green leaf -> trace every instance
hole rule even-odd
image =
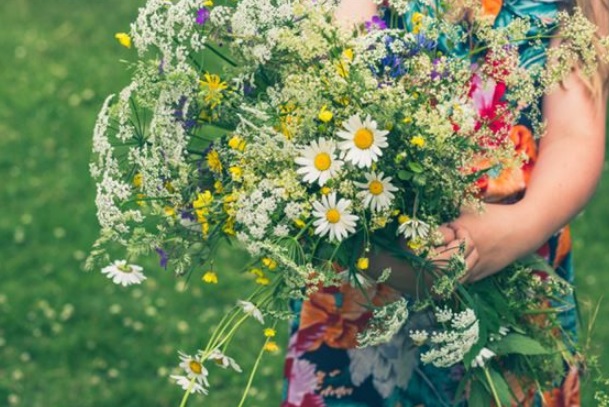
[[[413,173],[418,174],[422,173],[424,170],[424,169],[422,165],[416,162],[409,162],[408,165],[409,168]]]
[[[402,170],[398,171],[398,178],[401,180],[407,181],[411,179],[412,178],[414,174],[411,172],[405,170]]]
[[[492,401],[491,395],[484,385],[483,385],[482,381],[476,380],[477,381],[472,381],[470,391],[468,402],[468,405],[473,406],[490,406]]]
[[[541,343],[534,339],[524,335],[513,333],[507,335],[500,340],[488,345],[497,355],[513,354],[530,355],[541,355],[550,353]]]
[[[491,381],[492,379],[492,384],[500,401],[502,405],[507,407],[511,406],[513,401],[512,392],[509,385],[505,379],[503,375],[494,369],[489,368],[488,370]]]

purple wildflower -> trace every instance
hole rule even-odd
[[[197,12],[196,24],[203,25],[209,20],[210,14],[209,10],[206,8],[200,8]]]
[[[365,22],[365,27],[368,32],[370,32],[376,30],[383,30],[387,29],[387,25],[385,21],[379,17],[378,16],[374,16],[370,21]]]
[[[160,267],[162,267],[165,269],[167,268],[168,260],[168,254],[161,248],[159,247],[155,249],[160,258],[159,261]]]

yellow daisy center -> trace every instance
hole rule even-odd
[[[378,180],[374,180],[370,182],[369,187],[369,192],[373,195],[379,195],[384,192],[384,187],[382,182]]]
[[[314,165],[317,170],[321,171],[325,171],[329,169],[331,165],[331,158],[329,154],[324,152],[323,152],[316,155],[314,161]]]
[[[361,128],[356,131],[353,140],[356,147],[363,150],[368,149],[373,144],[374,138],[373,132],[366,128]]]
[[[333,224],[335,224],[339,222],[341,217],[340,213],[337,209],[331,208],[333,209],[329,209],[326,213],[326,217],[327,221]]]
[[[189,363],[189,367],[192,372],[198,375],[202,373],[202,365],[198,362],[194,360],[191,360]]]

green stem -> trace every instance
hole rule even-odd
[[[502,406],[501,402],[499,398],[496,390],[493,383],[492,378],[491,378],[489,373],[488,368],[484,367],[483,369],[487,380],[491,389],[492,394],[496,404],[498,407]]]
[[[235,67],[239,66],[233,61],[229,58],[224,55],[212,46],[210,44],[206,44],[206,48],[208,49],[217,56],[229,64],[234,67]]]
[[[246,387],[244,391],[238,407],[242,407],[247,397],[249,391],[251,387],[254,377],[259,365],[263,355],[265,351],[265,348],[270,338],[267,337],[262,348],[261,348],[249,377]]]
[[[182,399],[179,407],[185,407],[187,403],[189,396],[191,392],[191,389],[194,383],[195,379],[194,376],[191,380],[189,387],[186,390]]]

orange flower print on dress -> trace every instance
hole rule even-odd
[[[489,16],[496,17],[499,13],[500,12],[503,5],[503,0],[482,0],[482,6],[484,15]]]
[[[326,287],[311,295],[308,300],[303,302],[301,311],[299,333],[307,337],[307,350],[311,351],[317,349],[323,344],[334,348],[349,349],[356,347],[357,343],[356,337],[358,333],[362,331],[371,317],[371,313],[365,306],[368,301],[361,290],[346,283],[339,287]],[[397,299],[397,293],[383,285],[376,285],[366,290],[366,294],[373,304],[379,305],[392,299]]]
[[[485,201],[490,202],[500,202],[516,196],[524,191],[529,181],[533,167],[537,159],[537,145],[532,133],[525,125],[516,125],[510,130],[509,137],[513,143],[516,152],[526,157],[520,168],[506,168],[497,177],[483,176],[478,182],[478,186],[483,194]],[[492,165],[487,161],[482,161],[477,163],[477,168],[482,169],[488,168]]]
[[[580,381],[577,367],[572,366],[561,387],[548,392],[545,392],[543,396],[543,407],[581,407],[580,394]]]

